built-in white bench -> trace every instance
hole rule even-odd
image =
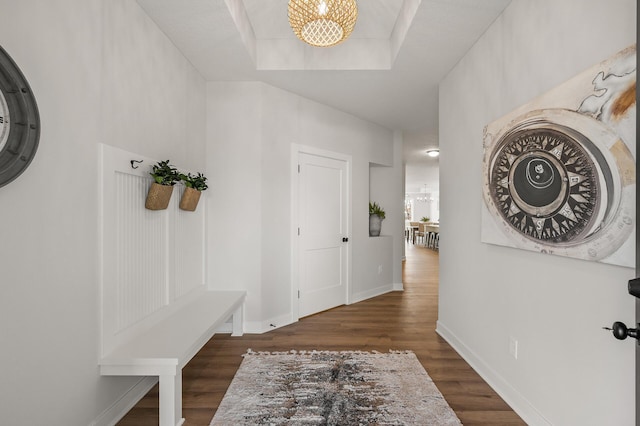
[[[216,331],[230,318],[232,318],[232,336],[242,336],[243,328],[242,306],[246,295],[245,291],[204,291],[196,299],[182,306],[156,324],[119,345],[100,360],[100,374],[110,376],[159,376],[159,404],[160,426],[171,426],[183,424],[182,411],[182,369],[213,336]]]
[[[150,376],[139,381],[112,404],[103,414],[101,424],[112,424],[145,393],[154,385],[157,376],[160,386],[160,426],[182,425],[182,369],[224,323],[225,332],[231,331],[226,323],[232,317],[232,335],[242,335],[242,308],[245,297],[245,291],[210,291],[207,276],[207,196],[205,192],[195,212],[179,209],[179,202],[185,188],[176,184],[167,210],[153,211],[145,209],[145,200],[152,180],[149,174],[158,160],[107,145],[100,145],[101,168],[100,181],[101,193],[100,236],[102,251],[100,264],[101,312],[101,342],[99,368],[103,376]],[[177,167],[186,174],[196,171]]]

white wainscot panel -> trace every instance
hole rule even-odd
[[[149,173],[156,160],[106,145],[102,145],[101,178],[101,265],[102,353],[106,353],[124,341],[159,322],[205,287],[205,203],[201,200],[195,212],[181,211],[178,206],[185,187],[181,184],[175,185],[169,206],[166,210],[154,211],[145,209],[145,201],[148,190],[153,181]],[[193,172],[176,166],[183,173]]]

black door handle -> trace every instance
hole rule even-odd
[[[619,340],[625,340],[628,336],[639,340],[640,345],[640,334],[638,328],[629,329],[624,323],[620,322],[614,322],[611,328],[607,327],[603,327],[603,329],[612,331],[615,338]],[[640,327],[640,323],[638,326]]]
[[[640,278],[635,278],[633,279],[628,281],[628,293],[636,297],[640,298]]]
[[[349,238],[348,240],[348,237],[343,237],[342,240],[344,242],[348,242]]]

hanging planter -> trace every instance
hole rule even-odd
[[[180,210],[191,211],[195,211],[200,198],[201,192],[192,188],[186,187],[181,199],[179,206]]]
[[[195,177],[188,173],[187,175],[181,174],[180,177],[185,185],[185,190],[183,193],[179,206],[180,210],[191,211],[195,211],[201,195],[201,192],[207,189],[209,187],[206,183],[207,178],[199,172]]]
[[[161,161],[154,165],[150,174],[154,178],[154,182],[150,186],[145,203],[145,208],[149,210],[163,210],[168,207],[173,190],[173,186],[180,180],[180,174],[174,167],[169,164],[169,160]]]
[[[169,186],[158,184],[154,182],[150,186],[145,203],[145,208],[149,210],[164,210],[168,207],[173,190],[173,186]]]

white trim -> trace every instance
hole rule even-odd
[[[402,282],[400,283],[393,283],[393,290],[396,291],[404,291],[404,287]]]
[[[232,334],[233,330],[233,324],[231,318],[228,321],[220,325],[217,329],[215,333],[216,334]]]
[[[522,395],[466,345],[440,321],[437,321],[436,332],[452,346],[453,348],[512,409],[530,426],[550,426],[553,424],[548,420]]]
[[[298,239],[298,226],[299,222],[298,205],[299,201],[298,190],[298,159],[299,151],[303,148],[295,144],[291,144],[290,161],[290,165],[291,177],[290,182],[291,206],[290,204],[291,222],[290,236],[291,246],[291,300],[291,322],[299,320],[299,309],[298,290],[299,286],[298,259],[299,244]]]
[[[250,334],[262,334],[265,332],[262,328],[262,322],[260,321],[245,321],[244,325],[245,331],[245,333]]]
[[[365,300],[385,294],[394,291],[395,289],[393,284],[390,284],[382,286],[362,292],[353,295],[353,299],[349,304],[360,302]]]
[[[277,329],[291,324],[290,318],[290,314],[283,315],[262,321],[262,327],[265,332]]]
[[[291,247],[291,318],[289,323],[297,322],[299,318],[299,306],[298,293],[299,285],[298,262],[299,243],[298,242],[298,228],[300,220],[298,212],[298,159],[300,154],[307,154],[335,159],[346,163],[347,173],[347,235],[351,240],[352,220],[352,176],[353,160],[351,155],[326,150],[304,145],[292,143],[290,155],[291,187]],[[345,301],[347,305],[353,303],[352,288],[351,284],[352,278],[352,249],[353,245],[350,242],[347,246],[347,253],[346,290]]]
[[[123,396],[99,415],[89,426],[114,426],[158,383],[158,377],[145,377],[140,380],[132,387],[122,395]]]
[[[291,324],[298,321],[297,319],[291,323],[291,313],[286,314],[282,315],[261,321],[256,321],[244,322],[245,333],[252,334],[263,334],[268,332]]]

